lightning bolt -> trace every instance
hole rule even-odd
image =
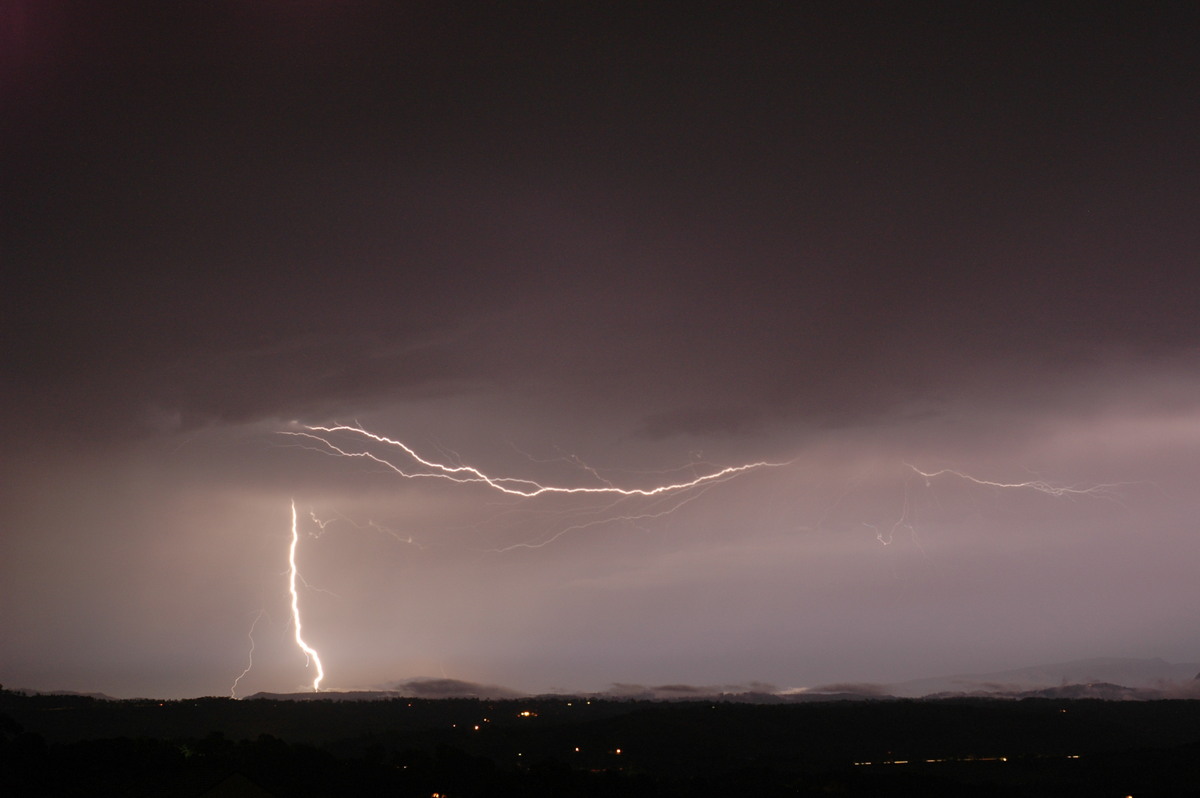
[[[333,518],[323,519],[316,515],[315,511],[310,510],[309,515],[313,523],[323,534],[328,527],[336,522],[344,522],[359,530],[371,529],[391,537],[401,543],[414,546],[421,550],[426,547],[416,542],[411,536],[403,535],[397,531],[370,519],[364,523],[360,523],[339,513]],[[310,584],[305,583],[305,588],[314,589]],[[332,591],[322,590],[321,592],[333,593]]]
[[[922,555],[926,554],[917,537],[914,522],[911,517],[912,510],[908,480],[903,483],[903,496],[899,515],[885,534],[878,526],[864,521],[863,525],[876,532],[876,541],[885,546],[891,545],[895,540],[897,533],[906,529]]]
[[[297,447],[331,456],[366,460],[402,478],[440,480],[462,485],[477,485],[497,493],[521,499],[566,495],[600,499],[603,506],[587,509],[589,517],[542,538],[487,550],[496,553],[545,547],[569,533],[606,523],[622,522],[633,524],[666,516],[724,482],[753,471],[788,466],[795,460],[776,462],[763,460],[725,467],[696,463],[690,473],[658,472],[654,482],[636,485],[607,477],[572,455],[568,459],[581,473],[585,484],[547,483],[531,478],[491,473],[462,461],[456,453],[426,456],[405,442],[371,432],[357,424],[297,425],[277,433],[295,440]],[[1085,486],[1052,483],[1037,477],[1020,483],[982,479],[949,467],[929,472],[909,463],[901,463],[907,470],[924,479],[928,488],[934,479],[953,477],[987,488],[1034,491],[1054,498],[1088,496],[1116,499],[1117,488],[1130,483],[1111,483]],[[289,553],[289,585],[296,644],[317,667],[312,690],[319,691],[324,674],[318,652],[303,640],[297,583],[299,576],[295,559],[298,544],[297,511],[292,501],[292,538]],[[886,529],[867,524],[885,547],[906,530],[924,555],[924,550],[916,536],[915,511],[906,478],[900,515]],[[647,500],[631,512],[617,509],[629,499]],[[371,526],[412,544],[396,533],[370,522]],[[833,505],[840,504],[853,489],[853,483]],[[312,516],[315,523],[323,530],[329,522]],[[830,506],[821,519],[833,511]]]
[[[318,652],[307,643],[302,636],[302,627],[297,588],[298,571],[295,556],[299,538],[296,507],[293,499],[291,506],[291,542],[289,550],[289,587],[291,598],[292,619],[294,626],[294,638],[297,645],[306,655],[306,667],[308,660],[315,664],[317,672],[312,684],[313,692],[319,692],[320,683],[324,677],[324,670]]]
[[[946,475],[951,475],[981,486],[1005,489],[1023,489],[1030,490],[1054,497],[1095,496],[1112,497],[1115,490],[1132,483],[1107,483],[1087,486],[1065,485],[1055,484],[1039,479],[1020,482],[1003,482],[981,479],[957,470],[946,468],[931,472],[924,471],[906,462],[908,469],[925,478],[927,487],[933,479]]]
[[[265,609],[260,609],[254,618],[247,635],[250,642],[250,646],[248,656],[248,663],[245,669],[236,677],[231,686],[230,693],[231,698],[237,699],[236,693],[239,682],[249,673],[253,666],[253,655],[255,648],[255,641],[253,636],[254,630],[261,617],[266,613]]]
[[[703,492],[696,492],[681,499],[672,505],[662,510],[631,515],[607,516],[594,520],[565,527],[539,542],[520,542],[489,550],[493,553],[504,553],[517,549],[539,549],[551,544],[569,533],[601,525],[622,522],[630,524],[660,518],[675,512],[683,506],[699,497]],[[711,486],[705,486],[704,490]]]
[[[647,488],[623,488],[607,482],[599,486],[574,486],[550,485],[524,478],[492,476],[470,465],[449,465],[426,459],[405,443],[369,432],[360,427],[348,425],[322,426],[304,426],[304,431],[280,430],[280,434],[316,441],[326,453],[339,456],[369,459],[405,478],[434,478],[460,483],[481,483],[501,493],[526,498],[530,498],[550,494],[596,494],[629,497],[651,497],[684,491],[753,470],[785,466],[791,462],[773,462],[761,461],[723,468],[687,481],[663,484]],[[341,448],[319,433],[333,434],[347,432],[399,450],[413,462],[409,471],[393,462],[366,450],[351,451]]]
[[[405,478],[439,479],[461,484],[480,484],[500,493],[522,498],[532,498],[555,494],[591,495],[612,497],[615,503],[630,497],[656,498],[677,494],[671,507],[658,511],[612,517],[604,520],[634,523],[668,514],[701,495],[709,488],[750,471],[784,466],[791,463],[761,461],[714,469],[693,478],[646,487],[621,487],[602,477],[598,472],[575,459],[576,464],[598,481],[601,485],[575,486],[543,484],[532,479],[491,475],[473,466],[440,462],[426,458],[403,442],[370,432],[359,426],[338,424],[331,426],[304,426],[299,430],[280,430],[281,434],[301,439],[303,446],[329,455],[370,460]],[[289,586],[296,644],[316,666],[317,674],[312,684],[315,693],[325,675],[318,652],[303,639],[297,582],[299,578],[295,557],[298,544],[297,511],[292,500],[292,535],[289,553]],[[334,443],[328,436],[347,432],[364,440],[364,445],[379,444],[398,451],[408,462],[402,465],[362,448],[347,449]],[[518,548],[539,548],[553,542],[569,532],[603,522],[595,521],[568,527],[537,543],[518,544],[492,550],[502,552]],[[323,530],[329,522],[320,520],[312,513],[313,521]]]

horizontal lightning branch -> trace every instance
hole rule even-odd
[[[522,478],[492,476],[474,467],[465,465],[453,466],[426,459],[402,442],[369,432],[357,426],[339,425],[326,427],[305,425],[303,431],[281,431],[282,434],[317,442],[326,452],[339,456],[365,458],[373,461],[406,478],[437,478],[459,483],[480,483],[505,494],[528,498],[551,494],[595,494],[631,497],[650,497],[687,490],[719,481],[752,470],[785,466],[790,462],[773,462],[761,461],[726,467],[690,480],[647,487],[624,488],[608,483],[598,486],[581,486],[573,487],[543,484],[536,481]],[[340,432],[351,433],[381,444],[398,449],[415,463],[409,469],[421,468],[426,470],[409,470],[369,451],[343,449],[320,433],[331,435]]]
[[[928,472],[906,463],[907,467],[928,481],[944,475],[951,475],[982,486],[1006,489],[1026,489],[1056,497],[1089,496],[1111,496],[1114,490],[1130,483],[1111,483],[1094,485],[1083,487],[1071,485],[1058,485],[1037,479],[1021,482],[1002,482],[981,479],[953,469],[944,469]]]

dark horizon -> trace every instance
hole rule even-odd
[[[791,690],[760,682],[715,685],[614,683],[594,691],[563,691],[525,692],[502,686],[442,677],[419,677],[371,688],[330,689],[289,691],[265,690],[259,692],[165,698],[148,695],[113,696],[99,691],[40,690],[10,685],[0,687],[15,694],[95,698],[108,701],[192,700],[199,698],[231,698],[239,700],[328,700],[372,701],[405,698],[431,701],[469,699],[489,701],[519,701],[523,699],[682,702],[711,700],[767,704],[854,700],[941,700],[959,698],[1014,700],[1034,698],[1075,700],[1142,701],[1200,698],[1200,663],[1170,663],[1157,658],[1101,658],[1058,663],[1047,663],[991,673],[929,674],[921,678],[890,684],[867,682],[835,682]]]
[[[1186,794],[1197,778],[1196,733],[1200,702],[1032,700],[838,701],[780,706],[704,702],[666,703],[521,699],[506,701],[234,701],[224,698],[171,702],[101,702],[70,697],[20,696],[0,691],[0,710],[6,721],[0,737],[8,795],[84,793],[99,781],[120,794],[189,795],[230,792],[272,795],[593,795],[597,796],[724,795],[739,789],[753,794],[858,795],[909,793],[940,795],[1041,791],[1169,795]]]

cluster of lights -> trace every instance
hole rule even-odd
[[[852,763],[857,766],[894,765],[925,764],[955,762],[1009,762],[1009,757],[1005,756],[985,757],[969,756],[967,757],[932,758],[910,760],[906,759],[871,761],[859,761]],[[1061,758],[1072,760],[1079,760],[1081,755],[1065,755]]]

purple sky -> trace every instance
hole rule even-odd
[[[254,618],[254,665],[238,692],[299,690],[313,678],[291,636],[286,574],[292,499],[299,510],[304,637],[320,651],[331,688],[378,687],[427,675],[539,690],[599,690],[612,683],[809,686],[834,681],[888,681],[1098,656],[1200,660],[1197,511],[1200,470],[1200,53],[1200,12],[1187,4],[1136,4],[1084,14],[991,3],[734,4],[472,3],[189,2],[106,3],[0,1],[0,201],[2,233],[0,536],[0,683],[164,697],[225,693],[246,664]],[[442,461],[559,485],[645,487],[751,460],[789,461],[702,489],[645,499],[585,495],[514,499],[482,486],[400,478],[362,459],[337,459],[296,445],[295,424],[359,423]],[[1091,496],[980,486],[949,473],[926,480],[905,464],[998,482],[1113,486]]]

